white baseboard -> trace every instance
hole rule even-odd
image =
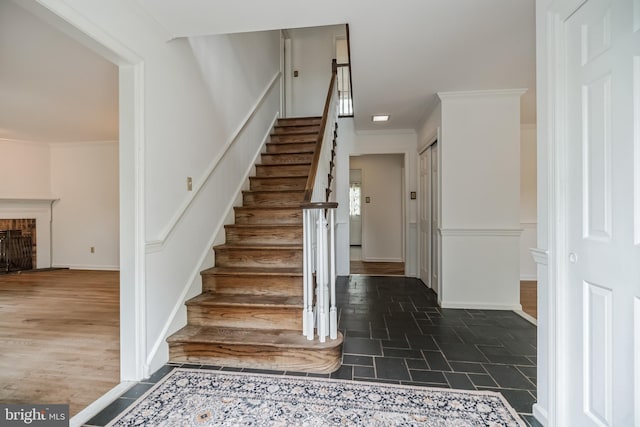
[[[544,426],[548,426],[548,414],[547,410],[543,408],[537,403],[536,402],[533,406],[533,415],[538,422]]]
[[[123,381],[74,416],[69,421],[69,426],[72,427],[80,426],[84,424],[100,412],[124,393],[136,383],[135,381]]]
[[[441,308],[464,309],[496,310],[522,311],[522,306],[519,304],[502,304],[480,303],[473,302],[453,301],[441,301]]]
[[[54,268],[67,268],[73,270],[90,270],[111,271],[119,271],[121,267],[117,266],[94,265],[74,264],[56,264],[51,266]]]
[[[515,311],[515,312],[526,320],[535,325],[536,327],[537,325],[537,319],[536,319],[528,314],[521,310],[519,311]]]
[[[523,281],[537,281],[537,275],[533,274],[535,275],[520,275],[520,280]]]

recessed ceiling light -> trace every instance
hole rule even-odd
[[[375,122],[383,122],[388,121],[390,116],[388,115],[373,115],[372,117],[372,121]]]

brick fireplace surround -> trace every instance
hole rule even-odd
[[[28,236],[29,235],[31,236],[32,244],[32,264],[35,269],[37,265],[36,236],[36,219],[34,218],[31,219],[25,218],[22,219],[0,219],[0,230],[18,230],[22,231],[22,235]]]

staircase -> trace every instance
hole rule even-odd
[[[339,333],[337,339],[324,342],[309,340],[302,334],[303,290],[303,218],[301,206],[319,132],[321,118],[280,118],[261,157],[261,163],[256,165],[256,175],[250,178],[250,191],[243,191],[243,206],[235,208],[235,223],[225,226],[226,240],[225,244],[214,247],[216,266],[202,272],[203,293],[187,302],[188,324],[167,339],[170,351],[170,360],[176,362],[191,362],[222,366],[327,373],[334,371],[340,366],[343,336]]]

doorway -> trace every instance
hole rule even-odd
[[[440,194],[439,189],[438,144],[436,138],[426,149],[420,153],[420,182],[419,186],[420,194],[419,208],[420,236],[420,279],[440,297],[439,276],[439,200]]]
[[[362,218],[361,214],[362,194],[362,169],[351,169],[350,174],[349,199],[349,226],[350,256],[352,261],[362,261]]]
[[[350,274],[391,275],[404,275],[404,245],[405,211],[403,196],[404,174],[404,154],[369,154],[350,157],[350,214],[349,218],[350,254]]]

